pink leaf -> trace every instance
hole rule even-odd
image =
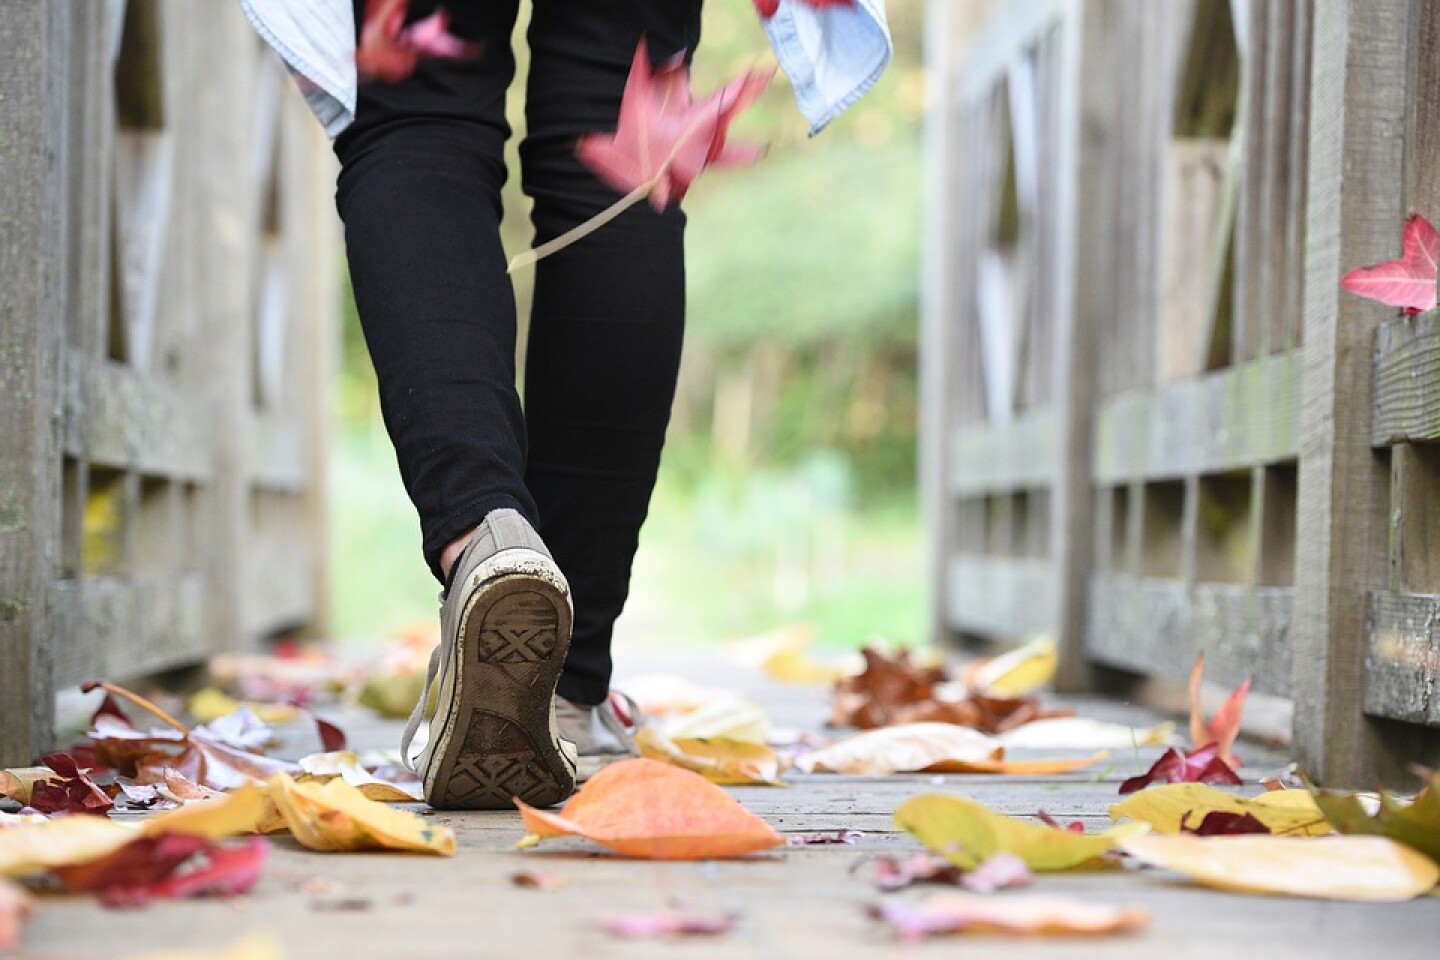
[[[612,935],[629,939],[651,939],[661,937],[688,936],[716,936],[728,933],[734,928],[738,917],[734,914],[707,916],[664,911],[660,912],[641,911],[604,917],[599,920],[600,925]]]
[[[455,37],[448,33],[449,14],[440,9],[429,17],[407,26],[405,22],[408,11],[409,0],[368,0],[355,60],[359,81],[377,80],[392,83],[411,77],[421,57],[453,59],[472,59],[480,55],[482,48],[480,44]]]
[[[1171,747],[1144,773],[1126,780],[1120,786],[1119,793],[1123,795],[1135,792],[1155,782],[1178,783],[1196,782],[1241,785],[1243,781],[1218,755],[1218,744],[1211,743],[1184,754]]]
[[[584,134],[577,147],[577,156],[604,182],[623,194],[647,187],[650,204],[659,211],[678,201],[708,165],[738,165],[753,162],[759,155],[758,147],[725,144],[729,125],[738,113],[750,105],[768,85],[774,71],[746,73],[697,105],[691,97],[689,71],[681,55],[670,59],[657,70],[652,70],[646,45],[643,39],[637,48],[621,102],[616,132]]]
[[[1440,233],[1422,216],[1415,214],[1408,219],[1402,235],[1402,257],[1365,268],[1352,270],[1342,278],[1341,287],[1352,293],[1395,307],[1402,307],[1409,315],[1435,309],[1437,302],[1437,261],[1440,257]]]

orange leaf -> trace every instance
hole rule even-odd
[[[528,833],[519,846],[528,847],[548,838],[571,835],[584,837],[626,856],[648,859],[691,860],[735,857],[784,844],[784,839],[767,824],[701,775],[649,759],[632,759],[610,765],[589,781],[557,814],[535,809],[516,799]]]
[[[1240,765],[1240,761],[1230,751],[1239,733],[1245,699],[1251,685],[1251,680],[1247,679],[1230,694],[1210,721],[1204,719],[1201,694],[1204,670],[1204,654],[1200,653],[1197,658],[1190,677],[1189,686],[1190,714],[1190,734],[1193,747],[1197,748],[1213,743],[1218,744],[1218,754],[1221,760],[1233,767]]]
[[[1029,760],[1012,760],[942,761],[927,768],[927,772],[938,772],[964,774],[1042,775],[1069,773],[1092,765],[1106,759],[1110,753],[1102,750],[1085,757]]]

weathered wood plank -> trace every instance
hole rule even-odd
[[[1440,596],[1377,591],[1369,594],[1364,704],[1367,714],[1440,728],[1440,654]],[[1440,763],[1440,737],[1431,736],[1429,753],[1411,757],[1411,762],[1432,765]]]
[[[1073,0],[1021,0],[1008,4],[991,18],[971,49],[957,80],[961,101],[973,104],[985,98],[1004,77],[1012,63],[1034,46],[1037,39],[1045,34],[1063,17],[1076,11],[1080,5]]]
[[[949,494],[958,498],[1048,486],[1052,482],[1059,464],[1056,415],[1051,409],[1035,409],[1006,422],[986,423],[961,427],[954,432],[949,444],[950,474]]]
[[[1393,318],[1379,324],[1375,334],[1374,359],[1374,402],[1370,441],[1376,446],[1419,441],[1440,441],[1440,315],[1431,313],[1417,316]]]
[[[948,628],[957,632],[1004,639],[1018,639],[1036,633],[1053,631],[1055,624],[1053,568],[1049,562],[1034,559],[958,553],[949,559],[945,606]]]
[[[208,455],[210,429],[204,411],[174,385],[104,358],[78,351],[67,351],[64,364],[64,449],[67,456],[102,466],[198,480],[210,477],[212,468]]]
[[[55,650],[55,679],[58,687],[93,678],[130,678],[179,665],[199,662],[207,656],[212,642],[206,631],[207,592],[204,576],[198,572],[163,572],[59,581],[55,586],[57,632],[68,640]]]
[[[1102,574],[1092,578],[1087,650],[1092,657],[1109,665],[1154,676],[1177,678],[1187,676],[1197,653],[1207,654],[1207,676],[1219,683],[1233,684],[1252,676],[1257,690],[1281,696],[1291,696],[1290,631],[1294,603],[1292,589],[1204,583],[1189,586],[1177,581]]]
[[[1094,474],[1097,481],[1106,485],[1137,478],[1163,478],[1239,469],[1291,459],[1297,454],[1300,353],[1291,351],[1200,378],[1163,387],[1152,392],[1133,391],[1106,401],[1099,409],[1095,434]]]
[[[57,367],[66,306],[66,113],[68,72],[63,68],[70,38],[70,5],[49,0],[15,0],[0,9],[0,157],[0,325],[0,446],[0,625],[0,765],[23,764],[48,745],[53,734],[52,653],[56,636],[51,618],[53,578],[58,567],[60,490]]]
[[[1303,384],[1301,412],[1298,531],[1294,641],[1295,741],[1301,763],[1326,783],[1363,785],[1392,774],[1402,776],[1407,757],[1417,755],[1423,727],[1409,733],[1361,719],[1365,690],[1367,592],[1385,582],[1390,481],[1385,462],[1371,451],[1374,336],[1389,311],[1340,292],[1341,272],[1394,255],[1398,228],[1404,217],[1404,137],[1396,135],[1406,115],[1411,36],[1409,0],[1317,0],[1315,7],[1311,107]]]

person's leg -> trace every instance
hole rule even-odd
[[[420,515],[425,558],[438,578],[443,549],[476,527],[491,509],[513,507],[534,523],[537,509],[523,481],[525,426],[515,385],[515,303],[499,235],[501,188],[506,176],[503,149],[510,132],[503,107],[515,66],[509,42],[519,0],[470,0],[445,4],[453,15],[452,31],[485,44],[482,56],[472,61],[422,59],[413,77],[394,84],[370,83],[360,87],[355,122],[336,139],[335,150],[342,164],[336,200],[344,222],[351,277],[362,327],[377,374],[383,415],[395,447],[402,480]],[[412,18],[433,13],[434,0],[415,0]],[[365,1],[355,0],[358,25]]]
[[[538,263],[526,365],[525,393],[529,451],[525,480],[538,508],[541,533],[569,581],[576,606],[572,640],[559,694],[579,704],[599,704],[609,692],[611,629],[626,600],[632,561],[656,476],[679,365],[684,316],[683,213],[673,208],[661,215],[642,202],[584,240]],[[529,35],[531,58],[526,110],[529,130],[521,149],[524,188],[534,201],[535,244],[543,243],[607,207],[619,197],[575,159],[575,142],[582,133],[614,129],[624,84],[640,37],[658,62],[680,51],[692,54],[700,36],[700,0],[536,0]]]

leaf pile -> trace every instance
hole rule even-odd
[[[891,725],[922,722],[949,723],[972,728],[988,734],[1002,734],[1035,720],[1073,716],[1073,710],[1044,710],[1037,698],[1028,696],[994,696],[973,692],[954,700],[940,697],[939,688],[951,680],[943,667],[916,664],[906,649],[887,655],[873,648],[866,648],[862,653],[865,663],[863,671],[836,684],[830,721],[833,725],[872,729]]]

